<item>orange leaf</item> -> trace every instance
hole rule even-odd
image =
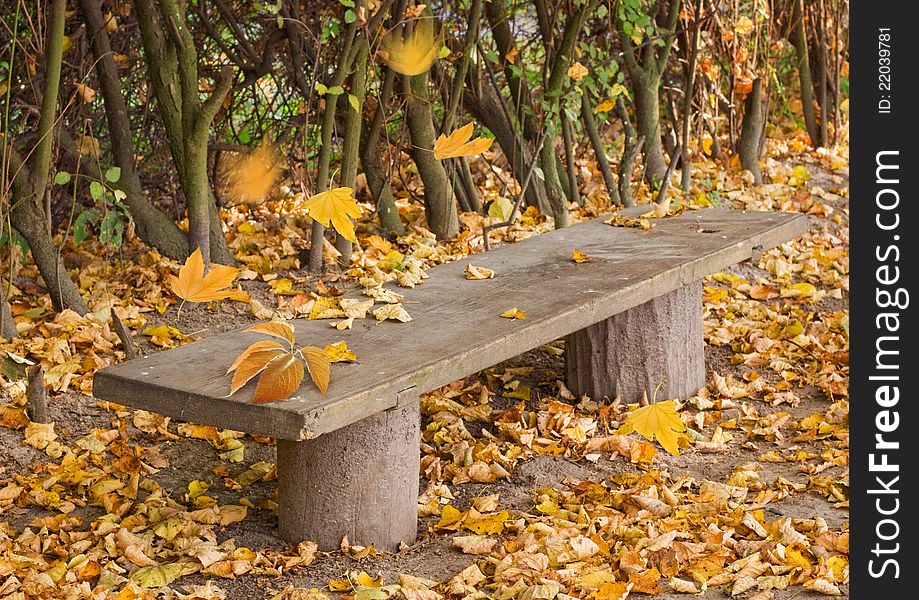
[[[254,377],[265,369],[271,361],[285,353],[280,347],[278,349],[257,351],[250,353],[245,360],[241,362],[234,375],[231,382],[231,395],[237,391],[247,383]]]
[[[283,354],[270,361],[259,379],[253,398],[253,403],[271,402],[287,398],[300,388],[304,375],[304,365],[294,354]]]
[[[454,131],[448,136],[441,134],[435,142],[433,150],[435,158],[439,160],[446,158],[457,158],[471,156],[482,153],[490,147],[493,141],[493,138],[477,138],[470,141],[473,131],[473,123],[471,122],[466,125]]]
[[[251,345],[237,357],[232,365],[227,369],[227,374],[237,369],[248,357],[250,355],[256,352],[275,350],[282,351],[285,349],[280,344],[272,340],[262,340]]]
[[[203,258],[199,247],[187,258],[184,265],[180,268],[178,277],[172,276],[170,280],[170,289],[179,297],[189,302],[205,302],[223,299],[235,291],[223,289],[231,285],[237,274],[238,270],[232,267],[221,265],[214,265],[205,276]]]
[[[285,340],[290,344],[291,348],[295,342],[293,328],[289,323],[282,321],[271,321],[269,322],[255,325],[248,328],[244,331],[249,331],[262,333]]]
[[[321,392],[325,394],[329,384],[331,363],[330,357],[326,351],[316,346],[308,346],[303,349],[302,353],[305,359],[310,376]]]

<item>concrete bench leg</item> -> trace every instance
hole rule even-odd
[[[658,384],[663,383],[656,399],[688,398],[705,385],[702,319],[702,284],[696,282],[635,307],[566,337],[565,349],[567,384],[570,390],[578,396],[585,394],[596,400],[620,396],[624,402],[636,402],[646,390],[650,401]]]
[[[381,551],[397,551],[401,542],[409,544],[414,541],[417,529],[417,503],[419,491],[419,467],[420,413],[418,395],[413,390],[402,397],[398,406],[312,440],[299,442],[278,440],[279,510],[279,536],[290,543],[314,540],[322,551],[338,549],[344,535],[352,545],[373,545]]]

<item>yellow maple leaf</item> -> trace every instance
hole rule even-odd
[[[686,430],[676,409],[676,403],[672,400],[668,400],[649,404],[629,413],[622,428],[618,432],[624,435],[634,431],[651,441],[657,440],[664,449],[675,456],[679,455],[679,435]]]
[[[232,170],[229,177],[229,187],[231,194],[241,201],[246,202],[256,202],[264,199],[275,186],[280,175],[280,165],[275,151],[271,142],[265,142],[254,151],[241,159]]]
[[[323,350],[327,355],[331,362],[353,362],[357,360],[356,356],[347,346],[346,341],[340,341],[336,343],[326,345]]]
[[[178,277],[170,276],[170,289],[179,297],[188,302],[205,302],[224,299],[236,291],[224,289],[232,284],[238,272],[236,268],[223,265],[214,265],[205,276],[203,258],[199,247],[187,259],[179,271]]]
[[[381,56],[389,67],[402,75],[413,76],[422,74],[429,70],[438,56],[443,45],[442,36],[435,36],[434,30],[435,26],[434,19],[425,18],[418,21],[413,31],[407,36],[403,36],[402,29],[394,29],[388,32],[381,43]]]
[[[494,139],[480,137],[470,141],[473,131],[473,123],[471,122],[460,128],[455,130],[448,136],[441,134],[435,142],[433,150],[435,158],[439,160],[446,158],[457,158],[471,156],[479,154],[490,148]]]
[[[352,195],[354,191],[349,187],[338,187],[311,196],[304,206],[309,216],[326,227],[332,226],[338,233],[351,242],[357,242],[354,230],[354,225],[350,218],[357,218],[361,216],[361,211]]]

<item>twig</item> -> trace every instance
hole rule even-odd
[[[115,311],[113,306],[111,314],[114,329],[120,340],[124,349],[127,359],[132,359],[136,358],[137,354],[136,346],[134,344],[130,333]]]
[[[47,408],[47,393],[44,386],[44,374],[40,365],[33,365],[28,368],[27,373],[28,382],[26,391],[27,399],[27,414],[32,422],[37,423],[49,423]]]

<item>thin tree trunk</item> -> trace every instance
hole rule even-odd
[[[581,118],[598,163],[598,167],[603,177],[605,186],[610,197],[611,204],[616,205],[621,204],[621,199],[619,195],[619,191],[612,173],[607,155],[601,138],[599,134],[590,101],[585,90],[581,98]]]
[[[572,126],[564,110],[560,114],[564,146],[564,150],[566,161],[566,169],[569,188],[569,193],[568,198],[580,205],[583,203],[579,192],[577,176],[577,169],[574,155]]]
[[[820,138],[821,130],[817,121],[815,106],[814,89],[810,67],[808,47],[803,8],[803,0],[792,0],[792,41],[796,50],[802,106],[807,130],[814,147],[822,146],[824,141]]]
[[[399,216],[389,179],[389,172],[384,167],[379,149],[379,140],[385,121],[385,106],[391,95],[396,75],[394,71],[384,67],[385,71],[384,81],[377,99],[377,107],[372,121],[365,123],[362,131],[361,154],[361,163],[372,195],[374,199],[377,213],[384,231],[398,235],[402,235],[406,232]]]
[[[689,194],[692,180],[692,154],[689,149],[689,139],[691,127],[692,105],[695,89],[695,74],[701,30],[701,24],[703,0],[694,0],[693,28],[689,52],[689,59],[684,73],[686,78],[686,89],[684,93],[681,140],[682,150],[682,159],[681,186],[684,194]]]
[[[57,119],[57,109],[63,49],[64,29],[66,14],[66,0],[53,0],[50,8],[45,46],[46,50],[45,74],[42,101],[42,112],[39,120],[37,145],[27,163],[22,162],[12,144],[3,145],[8,154],[4,158],[13,174],[10,218],[13,226],[21,233],[28,243],[34,260],[45,282],[55,310],[71,309],[83,315],[89,310],[66,269],[50,234],[50,215],[47,211],[44,201],[50,170],[54,125]]]
[[[185,197],[189,223],[188,243],[190,252],[199,247],[206,266],[216,259],[227,260],[230,256],[220,226],[214,197],[208,177],[207,152],[210,126],[233,82],[233,71],[227,67],[221,71],[210,94],[205,100],[201,99],[195,43],[183,13],[185,5],[174,0],[161,0],[154,5],[142,0],[134,0],[138,23],[142,34],[145,56],[160,115],[166,132],[176,169]]]
[[[354,188],[357,175],[361,132],[362,114],[366,93],[367,65],[369,46],[366,35],[360,34],[356,42],[357,46],[356,66],[351,78],[350,92],[348,110],[344,132],[341,163],[341,186]],[[352,250],[352,242],[341,235],[337,235],[335,243],[336,249],[340,252],[339,263],[343,266],[350,265]],[[352,104],[351,98],[355,99]]]
[[[332,138],[339,95],[335,94],[331,95],[326,94],[322,120],[320,127],[320,149],[318,159],[316,188],[314,193],[319,193],[329,190],[330,168],[332,153]],[[328,87],[337,87],[343,85],[351,68],[354,56],[352,52],[356,39],[356,27],[354,23],[348,26],[343,41],[342,51],[338,54],[339,58],[336,70]],[[311,230],[311,243],[308,268],[311,272],[318,272],[322,269],[323,257],[323,243],[325,228],[322,224],[314,219]]]
[[[763,182],[758,160],[759,154],[759,146],[763,123],[761,79],[757,77],[753,82],[752,89],[746,99],[741,134],[738,146],[738,152],[742,166],[753,174],[755,184],[760,186]]]
[[[407,95],[406,119],[412,146],[410,153],[424,184],[424,195],[425,215],[430,229],[438,239],[450,239],[459,232],[459,223],[450,180],[442,163],[434,157],[432,150],[437,134],[434,124],[428,89],[428,75],[426,73],[404,79],[403,86]]]

